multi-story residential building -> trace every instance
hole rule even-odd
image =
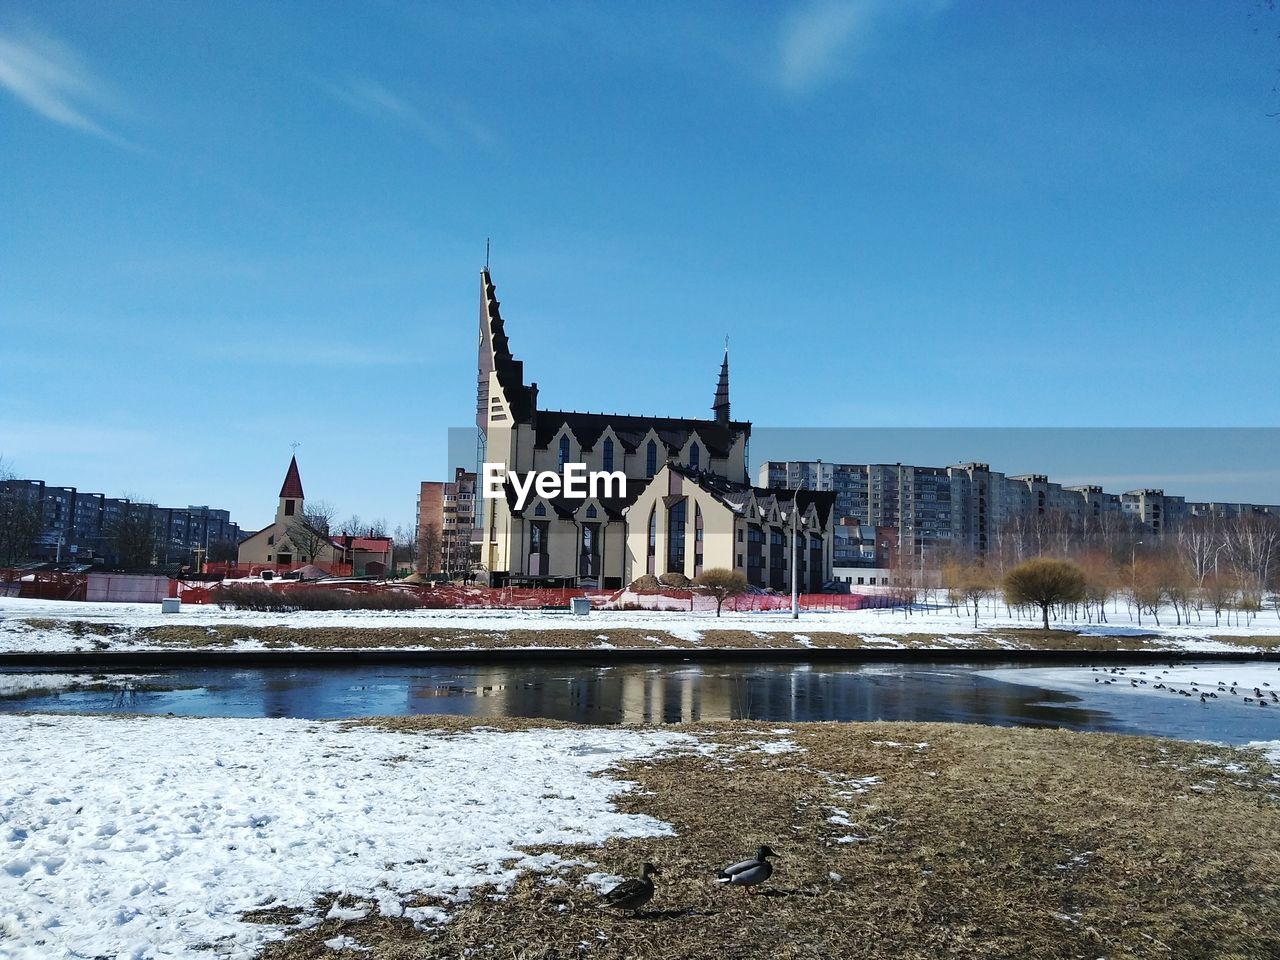
[[[1155,537],[1164,535],[1190,516],[1209,514],[1232,516],[1253,513],[1280,514],[1280,506],[1242,503],[1191,502],[1158,489],[1138,489],[1119,494],[1108,493],[1095,485],[1064,486],[1041,474],[1007,475],[990,469],[987,463],[972,462],[945,467],[926,467],[898,464],[834,464],[821,461],[765,461],[758,470],[762,486],[835,490],[837,517],[873,528],[894,541],[895,563],[927,566],[940,552],[955,551],[981,555],[998,548],[1001,539],[1034,531],[1038,537],[1066,536],[1073,531],[1103,531],[1133,524]]]
[[[238,544],[242,531],[231,519],[228,511],[203,506],[167,507],[80,491],[76,488],[52,486],[42,480],[0,480],[0,490],[39,505],[41,518],[40,529],[27,553],[36,559],[115,563],[119,560],[115,533],[124,514],[142,515],[152,525],[156,546],[154,560],[161,565],[188,562],[212,544]]]
[[[478,558],[479,544],[475,542],[476,510],[477,505],[476,474],[457,467],[452,482],[421,482],[418,501],[416,539],[419,551],[418,567],[427,574],[444,573],[452,577],[469,575]]]

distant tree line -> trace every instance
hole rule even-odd
[[[1121,602],[1140,624],[1147,620],[1158,626],[1172,619],[1175,625],[1212,620],[1216,627],[1225,618],[1246,624],[1270,605],[1280,617],[1280,517],[1264,513],[1226,517],[1212,514],[1187,518],[1161,538],[1132,523],[1127,529],[1080,531],[1047,516],[1013,528],[986,557],[947,556],[939,565],[941,583],[952,606],[977,619],[981,604],[1039,608],[1047,625],[1051,611],[1067,619],[1106,623],[1108,607],[1115,610]],[[1043,595],[1050,571],[1040,560],[1062,562],[1051,573],[1062,581],[1053,601],[1044,606],[1035,594]],[[1028,570],[1032,572],[1035,590],[1027,585]]]

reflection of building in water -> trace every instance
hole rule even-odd
[[[730,688],[724,677],[708,676],[699,668],[687,668],[675,673],[645,668],[626,671],[622,678],[619,702],[621,723],[669,723],[728,718],[732,715]]]
[[[510,671],[501,667],[468,669],[465,674],[441,674],[433,677],[415,678],[408,692],[408,707],[411,713],[432,714],[450,714],[477,717],[500,718],[508,715],[508,701],[512,688]]]

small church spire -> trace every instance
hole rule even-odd
[[[291,459],[279,496],[283,499],[295,499],[300,500],[304,498],[303,490],[295,454]]]
[[[729,351],[728,336],[725,340],[725,351],[712,409],[715,415],[715,421],[722,423],[729,423],[730,415],[729,384]]]

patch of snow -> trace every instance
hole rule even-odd
[[[1274,764],[1280,766],[1280,740],[1273,740],[1269,741],[1253,741],[1246,744],[1246,749],[1253,749],[1261,751],[1265,759]]]
[[[222,609],[215,605],[184,604],[180,615],[164,615],[157,603],[107,603],[40,600],[0,597],[0,651],[53,651],[125,646],[140,649],[126,638],[77,635],[69,630],[34,629],[20,622],[24,618],[46,618],[86,624],[114,624],[129,629],[166,625],[315,627],[508,630],[557,630],[572,626],[564,611],[465,609],[452,610],[259,612]],[[903,646],[894,636],[924,633],[940,635],[938,645],[964,647],[998,630],[1039,629],[1039,618],[1009,616],[999,604],[979,616],[978,623],[942,604],[915,610],[907,617],[900,608],[870,608],[861,610],[801,611],[798,621],[792,619],[789,610],[740,612],[691,611],[684,608],[662,611],[592,610],[591,629],[634,629],[648,632],[660,630],[687,643],[699,643],[706,629],[743,630],[759,634],[793,634],[799,643],[809,639],[808,631],[827,631],[862,635],[866,644],[889,649]],[[1280,618],[1268,612],[1242,624],[1213,625],[1211,617],[1190,624],[1154,626],[1146,617],[1140,626],[1122,607],[1108,610],[1109,624],[1056,621],[1054,627],[1079,630],[1090,636],[1131,637],[1152,636],[1165,648],[1184,651],[1239,650],[1242,646],[1209,639],[1213,637],[1280,637]],[[261,644],[245,641],[218,649],[261,649]],[[998,643],[1016,649],[1018,641],[1001,638]]]
[[[349,936],[339,936],[328,940],[323,941],[323,945],[330,950],[335,951],[350,950],[360,952],[371,952],[372,948],[364,945]]]
[[[671,828],[657,819],[618,812],[611,799],[631,785],[597,775],[618,763],[698,744],[685,734],[607,728],[427,736],[313,721],[0,716],[0,738],[5,744],[5,790],[0,812],[0,939],[6,960],[51,960],[108,955],[136,960],[192,954],[204,943],[220,958],[251,958],[285,927],[240,921],[240,914],[269,905],[307,914],[314,898],[333,891],[367,902],[362,908],[430,924],[447,916],[439,907],[406,907],[420,893],[459,903],[483,883],[506,889],[523,868],[552,869],[557,858],[522,853],[523,845],[599,843],[608,838],[670,835]]]

